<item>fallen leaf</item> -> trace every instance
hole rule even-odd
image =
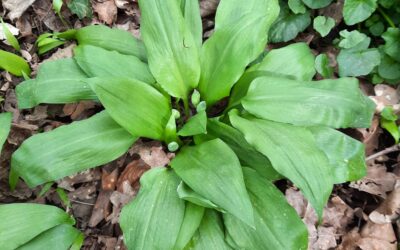
[[[137,186],[139,180],[142,174],[146,171],[150,169],[150,165],[149,167],[143,160],[139,159],[140,160],[135,160],[128,164],[119,177],[117,183],[117,190],[122,193],[123,193],[123,186],[126,181],[133,187],[133,186]]]
[[[389,106],[393,107],[394,111],[399,111],[400,109],[400,99],[399,90],[387,85],[383,84],[378,84],[374,87],[375,95],[376,96],[369,97],[377,104],[376,109],[379,114],[385,107]]]
[[[8,23],[4,23],[5,25],[11,33],[12,34],[15,36],[17,36],[19,33],[19,29],[12,25]],[[0,40],[6,40],[6,36],[4,31],[3,29],[3,25],[0,25]]]
[[[8,17],[13,20],[20,17],[26,10],[29,7],[36,1],[34,0],[2,0],[2,4],[5,9],[9,10]]]
[[[116,184],[118,176],[118,168],[117,168],[110,173],[106,172],[103,168],[102,179],[102,189],[108,191],[114,191],[115,189]]]
[[[154,167],[160,167],[168,165],[170,161],[174,156],[174,154],[172,153],[165,153],[161,144],[162,143],[156,142],[151,142],[147,143],[136,143],[132,149],[132,152],[135,153],[139,154],[142,160],[148,165],[153,168]]]
[[[72,44],[64,48],[58,48],[57,51],[52,54],[49,58],[42,61],[42,63],[49,61],[53,61],[65,58],[71,58],[73,55],[73,50],[76,45],[77,44]]]
[[[204,17],[212,14],[215,13],[217,7],[219,3],[219,0],[201,0],[200,3],[200,13],[202,17]]]
[[[370,220],[377,224],[393,223],[394,222],[399,218],[400,214],[400,181],[396,181],[396,187],[387,197],[380,205],[380,206],[369,215]]]
[[[110,214],[111,207],[110,198],[113,192],[114,191],[109,191],[101,189],[98,196],[95,204],[92,211],[92,214],[89,220],[89,226],[91,227],[95,227],[104,219]]]
[[[115,21],[117,14],[117,7],[114,1],[114,0],[104,0],[102,1],[97,1],[93,2],[93,9],[98,15],[99,19],[109,25],[110,25]]]

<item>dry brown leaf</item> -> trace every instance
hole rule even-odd
[[[108,191],[114,191],[115,189],[116,184],[118,176],[118,168],[114,169],[111,173],[106,172],[103,167],[102,180],[102,189]]]
[[[303,218],[305,214],[307,206],[307,202],[302,194],[297,190],[293,188],[289,188],[285,191],[285,195],[288,202],[291,206],[295,209],[299,216]]]
[[[113,192],[113,191],[100,190],[100,192],[98,196],[89,221],[89,226],[92,227],[96,227],[101,221],[109,216],[111,208],[110,198]]]
[[[370,220],[378,224],[392,223],[394,222],[399,218],[400,214],[400,181],[398,181],[396,185],[396,187],[380,205],[378,208],[369,215]]]
[[[13,20],[14,19],[19,18],[26,10],[29,7],[36,1],[34,0],[2,0],[2,6],[8,10],[9,10],[8,17]]]
[[[143,160],[139,159],[140,160],[135,160],[128,164],[119,177],[117,183],[117,190],[122,193],[123,193],[123,185],[126,180],[131,186],[137,186],[138,188],[138,185],[137,185],[140,178],[144,172],[150,169],[150,165],[149,167]]]
[[[65,104],[63,108],[63,111],[65,115],[71,116],[72,121],[73,120],[81,120],[86,118],[90,116],[91,112],[88,111],[96,106],[96,103],[92,101],[80,101],[79,103],[75,103]]]
[[[60,187],[69,191],[74,191],[75,189],[73,186],[77,184],[86,183],[100,180],[101,178],[101,173],[99,169],[97,168],[92,168],[94,169],[89,169],[81,172],[74,175],[69,176],[55,182],[59,183],[58,184],[58,187]]]
[[[143,161],[148,165],[153,168],[154,167],[160,167],[165,166],[169,164],[170,160],[174,155],[170,153],[169,154],[165,153],[162,146],[160,145],[153,146],[150,144],[148,145],[144,144],[140,146],[139,147],[138,153]]]
[[[356,137],[364,143],[366,155],[371,155],[378,148],[379,138],[379,137],[382,132],[381,128],[379,126],[379,119],[376,115],[372,120],[371,127],[369,128],[359,128],[355,130],[361,135],[355,135],[355,138]]]
[[[93,4],[93,9],[98,15],[99,19],[109,25],[110,25],[116,20],[117,12],[117,7],[114,1],[114,0],[104,0],[102,1],[95,1]]]
[[[392,106],[396,112],[400,110],[400,97],[399,90],[387,85],[383,84],[379,84],[374,87],[375,95],[377,96],[372,96],[371,99],[377,104],[376,109],[379,113],[387,106]]]
[[[202,17],[204,17],[212,14],[215,13],[217,7],[219,3],[219,0],[201,0],[200,3],[200,12]]]
[[[58,48],[56,52],[55,52],[47,59],[43,60],[41,64],[46,62],[49,61],[53,61],[66,58],[71,58],[73,55],[73,50],[75,46],[76,48],[76,44],[72,44],[64,48]]]

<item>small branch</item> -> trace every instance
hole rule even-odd
[[[366,161],[370,161],[379,157],[387,154],[393,152],[400,151],[400,144],[396,144],[396,145],[389,147],[381,151],[371,155],[366,158]]]
[[[76,203],[90,206],[94,206],[95,204],[83,202],[76,200],[70,199],[70,201]]]

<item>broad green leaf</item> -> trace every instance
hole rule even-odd
[[[154,84],[155,80],[151,74],[147,64],[143,62],[134,56],[121,54],[119,52],[106,50],[102,48],[89,45],[82,45],[84,46],[79,46],[74,49],[74,58],[82,70],[90,77],[106,77],[110,76],[121,77],[126,77],[136,79],[147,83]]]
[[[266,45],[268,38],[266,34],[270,27],[277,17],[279,11],[278,0],[251,0],[247,1],[237,0],[221,0],[216,14],[215,23],[215,30],[211,37],[204,43],[201,55],[201,74],[199,86],[199,90],[203,99],[209,107],[224,97],[228,96],[232,87],[242,75],[247,65],[258,57],[263,51]]]
[[[26,140],[12,156],[11,167],[14,172],[23,178],[30,188],[51,181],[57,180],[63,177],[91,168],[107,163],[117,158],[127,151],[137,138],[132,136],[122,128],[104,111],[84,121],[73,122],[72,124],[62,126],[51,131],[35,135]]]
[[[308,232],[306,227],[294,209],[288,203],[285,197],[273,184],[259,176],[254,170],[248,168],[244,168],[244,173],[246,186],[255,211],[255,221],[256,229],[251,228],[229,214],[224,214],[224,223],[226,227],[228,235],[227,237],[233,241],[238,249],[253,249],[274,250],[278,249],[295,250],[307,250],[308,240]]]
[[[168,98],[151,86],[138,80],[126,78],[91,78],[88,81],[96,94],[112,118],[129,132],[133,135],[159,140],[162,140],[164,136],[164,129],[171,114],[170,102]]]
[[[106,26],[102,25],[91,25],[77,30],[70,35],[71,31],[63,32],[64,36],[73,36],[77,41],[78,41],[79,45],[91,45],[103,48],[109,50],[114,50],[123,54],[136,56],[143,61],[147,61],[146,50],[143,43],[137,39],[130,33],[126,31],[118,29],[112,29]]]
[[[217,205],[212,202],[211,201],[206,199],[192,190],[192,189],[182,182],[183,183],[180,183],[177,189],[177,191],[179,198],[183,199],[199,206],[220,210]]]
[[[54,206],[34,204],[24,203],[15,203],[13,204],[0,205],[0,216],[1,220],[0,227],[0,244],[2,249],[7,250],[12,250],[28,242],[41,233],[60,224],[68,224],[72,225],[76,222],[66,212]]]
[[[281,178],[281,177],[273,168],[270,162],[267,157],[262,154],[254,149],[245,139],[242,133],[230,126],[214,119],[209,119],[207,125],[208,135],[212,135],[224,141],[235,153],[239,159],[242,166],[246,166],[250,167],[254,169],[261,175],[269,180],[275,180]]]
[[[235,154],[221,139],[215,139],[196,146],[182,148],[180,152],[171,162],[171,166],[187,185],[200,195],[214,203],[221,208],[235,216],[247,224],[253,227],[253,214],[252,209],[247,192],[246,192],[240,163]]]
[[[176,189],[180,181],[174,172],[170,169],[161,167],[154,168],[143,175],[140,180],[141,188],[138,195],[134,198],[132,202],[125,206],[122,210],[120,218],[120,225],[122,229],[125,243],[129,249],[147,249],[151,250],[156,249],[173,249],[179,233],[185,214],[185,201],[181,200],[178,196]]]
[[[375,67],[379,65],[381,61],[381,57],[378,49],[368,49],[370,38],[366,39],[354,47],[349,49],[342,49],[337,57],[337,61],[339,66],[339,74],[341,77],[350,76],[360,76],[367,75],[373,71]]]
[[[180,250],[185,248],[185,247],[191,239],[194,234],[199,227],[203,217],[205,210],[205,208],[201,206],[198,206],[192,203],[188,202],[186,202],[185,212],[184,217],[179,233],[174,249],[176,249]]]
[[[333,184],[332,175],[332,171],[327,158],[323,152],[319,149],[313,136],[305,127],[295,126],[288,124],[258,119],[254,119],[248,120],[235,115],[231,112],[230,119],[233,125],[245,135],[246,140],[260,152],[264,154],[271,162],[276,171],[286,177],[299,187],[304,195],[312,205],[321,219],[322,217],[322,212],[332,190]]]
[[[333,0],[302,0],[306,6],[307,5],[309,8],[314,9],[318,9],[323,8],[329,5]]]
[[[334,72],[334,68],[330,66],[330,61],[328,56],[326,55],[328,54],[321,54],[317,56],[315,60],[315,68],[320,75],[325,78],[330,78],[332,77]]]
[[[65,250],[69,250],[71,246],[74,242],[81,234],[81,232],[70,225],[66,224],[61,224],[46,231],[37,236],[27,243],[16,249],[19,250],[37,250],[50,249]]]
[[[269,32],[269,37],[270,35],[269,41],[273,43],[284,42],[290,41],[296,37],[299,33],[304,31],[311,23],[310,13],[308,10],[303,14],[295,14],[291,13],[286,3],[280,0],[280,10],[278,19],[273,23]]]
[[[382,110],[381,115],[380,123],[382,127],[383,128],[389,132],[395,141],[396,144],[398,144],[400,137],[400,131],[398,126],[397,125],[396,121],[398,120],[398,116],[394,113],[394,111],[392,107],[386,107]]]
[[[400,62],[400,29],[398,28],[389,28],[386,32],[382,34],[382,37],[385,41],[386,42],[383,48],[386,54],[390,56],[390,57],[398,62]]]
[[[89,0],[72,0],[68,3],[68,7],[72,13],[76,14],[79,18],[80,19],[82,19],[86,17],[91,18],[93,14],[92,11],[91,4]]]
[[[339,43],[339,47],[343,48],[344,49],[349,49],[357,46],[358,45],[363,45],[360,43],[364,42],[365,44],[365,40],[366,40],[370,41],[368,37],[363,33],[358,32],[360,31],[354,30],[350,32],[346,30],[343,30],[339,33],[342,39]],[[369,46],[369,41],[368,44]]]
[[[381,53],[381,62],[379,66],[378,67],[378,72],[380,76],[386,79],[393,80],[399,80],[400,78],[400,62],[397,62],[385,53]]]
[[[228,109],[229,109],[240,104],[241,99],[246,95],[251,82],[258,77],[267,76],[278,76],[287,77],[304,81],[311,81],[316,72],[313,66],[315,58],[307,44],[303,43],[295,43],[278,49],[274,49],[267,53],[267,54],[260,63],[253,66],[248,70],[243,75],[235,85],[230,96]]]
[[[224,241],[224,233],[223,224],[219,214],[212,210],[206,209],[203,219],[198,230],[191,240],[189,249],[198,250],[203,250],[207,249],[211,250],[228,250],[233,249]]]
[[[313,23],[313,28],[323,37],[327,36],[335,25],[335,21],[333,18],[329,17],[322,16],[318,16],[314,18]]]
[[[4,23],[2,18],[0,16],[0,20],[2,24],[3,31],[5,35],[7,41],[15,50],[20,51],[20,45],[17,39],[11,32],[6,24]]]
[[[2,149],[2,148],[7,138],[10,131],[11,124],[12,120],[12,113],[8,112],[4,113],[1,113],[0,116],[0,154]]]
[[[21,109],[30,108],[42,103],[51,103],[53,104],[77,102],[81,100],[92,100],[96,99],[96,96],[88,84],[82,81],[87,78],[86,74],[82,71],[73,59],[69,58],[70,59],[61,59],[56,61],[52,61],[44,63],[39,67],[38,73],[36,79],[27,80],[16,86],[16,93],[18,101],[18,107]]]
[[[344,20],[347,25],[353,25],[361,22],[367,19],[376,10],[377,6],[377,0],[345,0],[343,10],[343,14]]]
[[[31,70],[27,62],[21,57],[9,52],[2,50],[0,50],[0,69],[3,69],[7,71],[16,76],[22,76],[24,72],[26,75],[30,75]]]
[[[303,3],[302,0],[288,0],[288,6],[293,13],[296,14],[304,14],[306,12],[306,8]]]
[[[200,74],[200,65],[198,51],[198,41],[195,41],[190,28],[184,18],[178,0],[139,0],[139,4],[141,12],[141,35],[146,47],[149,65],[150,69],[158,83],[172,96],[186,100],[190,91],[198,85]]]
[[[365,146],[360,142],[340,132],[328,127],[317,126],[319,127],[310,127],[309,129],[312,133],[320,150],[324,151],[333,169],[333,181],[337,184],[360,179],[366,175],[365,152]]]
[[[271,77],[262,77],[253,81],[248,92],[246,97],[242,100],[243,107],[249,112],[258,117],[269,120],[303,126],[324,125],[337,128],[358,127],[369,127],[374,113],[375,105],[368,97],[364,96],[359,87],[357,78],[342,78],[334,80],[311,81],[303,82],[285,78]]]
[[[205,111],[202,111],[191,117],[179,131],[178,134],[180,136],[191,136],[199,134],[203,134],[207,133],[207,115]]]
[[[202,40],[203,35],[203,31],[202,22],[200,14],[200,8],[199,1],[197,0],[181,0],[181,6],[186,25],[192,33],[193,38],[198,50],[200,50],[202,45],[203,39]]]

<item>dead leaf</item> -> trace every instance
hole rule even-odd
[[[102,189],[108,191],[114,191],[115,189],[116,184],[118,176],[118,168],[114,169],[111,173],[106,172],[103,167],[102,180]]]
[[[75,190],[74,185],[78,184],[91,182],[100,180],[101,178],[101,174],[99,169],[97,168],[92,168],[94,169],[89,169],[81,172],[74,175],[69,176],[55,182],[59,183],[58,184],[58,187],[60,187],[69,191],[73,191]]]
[[[104,219],[110,214],[111,205],[110,200],[111,194],[112,196],[113,191],[100,190],[100,192],[98,196],[89,221],[89,226],[91,227],[95,227]]]
[[[201,0],[200,3],[200,12],[202,17],[204,17],[212,14],[215,13],[217,7],[219,3],[219,0]]]
[[[390,250],[397,250],[396,237],[393,228],[392,224],[389,223],[385,224],[376,224],[369,220],[366,225],[361,230],[361,234],[362,239],[357,242],[358,246],[363,250],[383,250],[381,249]]]
[[[303,218],[305,214],[307,205],[307,202],[302,194],[297,190],[293,188],[289,188],[285,191],[285,195],[288,202],[296,211],[301,218]]]
[[[396,185],[396,187],[380,205],[378,208],[369,215],[370,220],[377,224],[393,223],[394,222],[399,218],[400,214],[400,181],[398,181]]]
[[[116,20],[117,12],[117,7],[114,1],[114,0],[105,0],[100,1],[98,0],[94,2],[93,3],[93,9],[98,15],[99,19],[109,25],[110,25]]]
[[[139,154],[142,160],[148,165],[153,168],[154,167],[160,167],[168,165],[170,161],[174,156],[174,154],[170,153],[166,154],[160,142],[151,142],[149,143],[139,143],[135,144],[132,150],[132,152]]]
[[[2,6],[8,10],[9,10],[8,17],[13,20],[20,17],[26,10],[28,7],[32,5],[35,1],[36,0],[2,0]]]
[[[150,165],[149,167],[143,160],[139,159],[140,160],[135,160],[128,164],[119,177],[117,183],[117,190],[122,193],[123,191],[123,185],[126,180],[131,186],[139,186],[137,185],[136,185],[140,178],[142,174],[146,171],[150,169]]]
[[[359,132],[353,136],[361,141],[365,144],[366,150],[365,148],[366,155],[371,155],[378,147],[379,140],[379,136],[382,132],[381,128],[379,126],[379,120],[378,116],[374,116],[370,128],[359,128],[354,131]]]
[[[375,95],[377,96],[372,96],[371,99],[375,102],[377,106],[376,107],[377,112],[379,113],[387,106],[392,106],[395,111],[399,111],[400,109],[400,99],[399,90],[387,85],[383,84],[379,84],[374,87]]]
[[[17,36],[19,33],[19,29],[12,25],[8,23],[5,23],[5,25],[11,33],[15,36]],[[3,25],[0,25],[0,40],[6,40],[6,37],[3,29]]]
[[[73,50],[76,45],[77,44],[72,44],[64,48],[58,48],[56,52],[55,52],[47,59],[43,60],[41,64],[49,61],[53,61],[65,58],[71,58],[73,55]]]
[[[81,120],[86,118],[94,113],[89,111],[94,108],[97,104],[93,101],[81,101],[77,103],[64,104],[63,111],[65,115],[70,116],[72,120]]]
[[[113,205],[113,210],[109,217],[106,218],[107,221],[111,221],[112,225],[118,223],[121,209],[133,199],[136,194],[136,192],[129,183],[129,181],[125,180],[120,186],[122,190],[122,192],[118,191],[114,191],[111,196],[110,200]]]

